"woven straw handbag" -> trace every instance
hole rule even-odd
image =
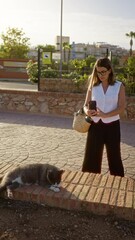
[[[73,130],[75,130],[81,133],[85,133],[88,132],[89,128],[91,124],[92,123],[88,123],[85,119],[86,115],[84,112],[83,108],[82,107],[79,111],[74,113],[73,123],[72,126]]]

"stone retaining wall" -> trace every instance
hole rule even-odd
[[[135,96],[129,96],[131,97],[126,97],[126,118],[129,119],[134,119],[135,121]]]
[[[56,92],[32,91],[10,90],[0,90],[0,110],[6,111],[25,112],[35,113],[50,114],[62,115],[73,116],[73,113],[83,106],[85,98],[86,93],[74,93]],[[122,118],[133,119],[135,119],[135,97],[127,97],[127,104],[125,112],[122,116]]]
[[[67,93],[57,92],[49,92],[27,91],[7,90],[0,90],[0,110],[14,111],[19,112],[26,112],[35,113],[52,114],[65,115],[72,116],[74,112],[75,111],[76,111],[83,105],[85,97],[85,94],[75,94],[71,93],[71,94]]]

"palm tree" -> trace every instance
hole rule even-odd
[[[72,46],[73,45],[69,44],[67,45],[68,55],[68,63],[70,59],[70,57]]]
[[[66,62],[66,51],[68,42],[67,44],[67,42],[63,42],[63,46],[64,58],[64,62]]]
[[[132,56],[132,50],[133,42],[133,38],[135,38],[135,32],[130,31],[132,32],[128,33],[126,33],[126,36],[130,38],[130,56]]]
[[[64,56],[64,62],[66,62],[66,53],[68,50],[68,57],[67,61],[69,62],[70,58],[71,46],[68,42],[64,42],[63,44]]]

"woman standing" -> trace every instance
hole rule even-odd
[[[111,175],[120,176],[124,177],[124,170],[121,158],[120,143],[120,118],[119,114],[124,111],[125,105],[125,87],[121,82],[114,79],[114,75],[110,60],[107,58],[101,58],[96,61],[92,74],[86,97],[84,108],[85,114],[93,119],[92,123],[88,132],[85,153],[82,169],[83,172],[101,173],[102,158],[103,154],[103,149],[105,145],[106,148],[107,156],[110,173]],[[95,100],[97,105],[97,109],[93,110],[89,109],[89,100]]]

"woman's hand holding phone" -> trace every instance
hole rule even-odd
[[[90,115],[93,116],[97,115],[97,106],[96,101],[92,100],[90,101],[89,102],[88,106],[90,113]]]
[[[91,122],[91,118],[92,116],[96,116],[97,114],[97,112],[96,101],[90,101],[88,105],[87,116],[85,118],[86,121],[90,123]]]

